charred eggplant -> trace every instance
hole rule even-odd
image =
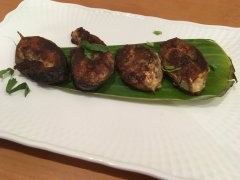
[[[142,46],[130,45],[126,45],[121,49],[117,51],[116,58],[117,67],[121,77],[123,81],[127,83],[129,85],[137,89],[145,91],[154,91],[161,86],[162,77],[161,62],[160,58],[159,58],[158,54],[153,52],[147,48]]]
[[[23,37],[20,33],[21,39],[16,48],[15,61],[16,64],[14,68],[20,71],[24,75],[37,82],[47,84],[55,84],[63,82],[68,79],[68,71],[66,58],[60,48],[56,44],[51,41],[39,36]]]
[[[100,87],[103,83],[107,81],[109,77],[113,74],[114,70],[114,60],[112,54],[109,52],[92,51],[91,54],[91,59],[86,56],[86,52],[84,51],[88,50],[82,47],[81,42],[86,41],[89,43],[92,43],[101,45],[106,46],[105,43],[96,36],[89,33],[89,32],[82,28],[79,28],[74,31],[73,31],[71,35],[72,39],[72,42],[77,45],[79,46],[71,51],[71,66],[73,82],[74,82],[76,88],[81,90],[88,91],[95,90]]]
[[[199,50],[192,46],[187,44],[183,40],[176,38],[165,41],[161,45],[160,54],[162,61],[162,65],[165,70],[166,75],[170,77],[173,80],[174,84],[187,91],[193,94],[198,94],[204,89],[210,68],[209,68],[208,64]]]

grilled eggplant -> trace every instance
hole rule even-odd
[[[71,41],[72,43],[77,45],[80,46],[81,42],[84,41],[84,40],[89,42],[90,43],[94,43],[104,45],[106,45],[101,39],[85,30],[85,29],[81,27],[79,28],[78,28],[74,31],[71,33]]]
[[[186,43],[183,40],[176,38],[165,41],[161,44],[160,49],[160,56],[162,60],[162,65],[165,70],[166,75],[170,77],[173,80],[174,84],[187,91],[193,94],[198,94],[204,89],[210,68],[209,68],[208,64],[199,50],[192,46]]]
[[[126,45],[121,49],[117,51],[116,58],[117,67],[121,77],[123,81],[132,87],[143,91],[154,91],[161,86],[162,76],[161,61],[157,53],[152,52],[152,51],[147,48],[142,46],[130,45]]]
[[[89,32],[82,28],[79,28],[74,31],[73,31],[71,35],[72,39],[71,39],[74,44],[78,45],[78,47],[72,50],[71,55],[71,64],[72,76],[75,87],[78,89],[86,91],[96,90],[98,88],[107,81],[109,77],[113,74],[114,70],[114,60],[112,54],[109,52],[103,52],[93,51],[92,54],[92,59],[87,58],[84,53],[85,49],[81,47],[81,42],[83,41],[87,41],[90,43],[98,44],[106,46],[105,45],[105,43],[96,36],[89,33]]]
[[[60,83],[68,79],[68,73],[67,62],[66,58],[60,48],[56,44],[51,41],[39,36],[23,37],[19,32],[21,39],[16,48],[15,62],[16,64],[14,68],[20,71],[24,75],[37,82],[47,84],[55,84]]]

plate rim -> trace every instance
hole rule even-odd
[[[0,128],[0,138],[19,144],[32,148],[38,149],[51,152],[78,159],[98,164],[107,166],[109,167],[131,172],[138,173],[156,178],[161,178],[175,180],[186,180],[190,178],[188,177],[184,178],[172,175],[171,174],[149,168],[143,167],[139,165],[135,164],[131,164],[114,160],[109,159],[111,158],[106,158],[99,155],[96,155],[85,152],[71,150],[64,147],[53,145],[49,143],[34,140],[19,136],[12,133],[7,132],[3,131]]]

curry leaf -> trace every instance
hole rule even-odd
[[[147,42],[146,45],[152,47],[154,47],[154,42]]]
[[[1,70],[0,73],[0,78],[3,78],[5,74],[6,75],[7,73],[12,76],[14,74],[14,70],[11,68],[6,68],[8,69]]]
[[[16,78],[11,78],[10,80],[9,78],[6,88],[7,93],[11,94],[11,91],[13,88],[17,83],[17,82]]]
[[[10,80],[9,78],[6,88],[6,92],[9,94],[11,94],[15,92],[20,90],[24,90],[25,97],[29,94],[30,90],[29,86],[25,82],[20,84],[15,87],[14,87],[17,83],[17,82],[16,78],[11,78]]]
[[[83,47],[85,49],[91,50],[93,51],[104,52],[104,53],[109,51],[109,48],[107,46],[99,44],[91,43],[90,43],[87,41],[82,41],[81,43],[81,47]]]
[[[163,33],[160,31],[153,31],[153,34],[157,35],[161,35]]]
[[[181,70],[181,67],[169,66],[163,66],[162,69],[163,71],[168,72],[175,72]]]
[[[84,47],[84,54],[88,59],[92,60],[93,53],[94,52],[88,49],[85,49]]]

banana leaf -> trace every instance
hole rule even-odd
[[[162,83],[162,87],[154,92],[145,92],[134,89],[125,84],[121,79],[117,71],[115,71],[108,81],[97,90],[92,92],[84,92],[86,93],[112,97],[117,98],[138,99],[151,101],[162,100],[191,100],[206,99],[223,96],[236,81],[236,78],[234,74],[234,68],[230,58],[218,44],[212,40],[204,39],[189,39],[185,42],[196,47],[203,55],[211,68],[206,84],[205,88],[200,95],[193,95],[174,86],[172,82],[168,78],[164,77]],[[74,86],[71,79],[67,83],[61,84],[57,86],[67,90],[74,91],[79,91]],[[155,42],[153,46],[148,46],[148,43],[140,44],[152,49],[154,51],[159,51],[161,44],[160,42]],[[61,48],[68,59],[70,63],[70,53],[72,48]],[[120,45],[115,45],[113,46],[109,46],[111,52],[115,55],[116,50],[124,46]]]

